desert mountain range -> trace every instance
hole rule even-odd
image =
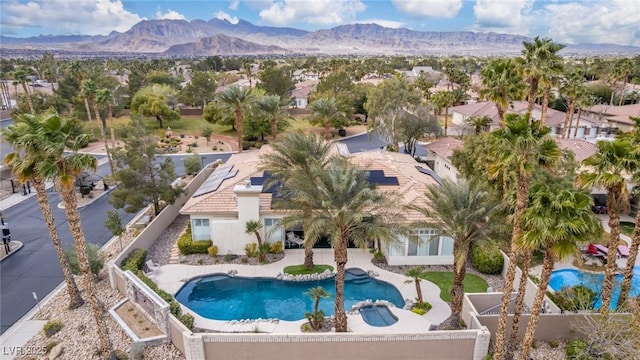
[[[354,24],[313,31],[282,27],[259,26],[243,20],[233,24],[226,20],[212,19],[208,21],[200,20],[143,20],[124,33],[114,31],[106,36],[59,36],[53,35],[23,38],[0,37],[0,47],[8,49],[45,50],[72,52],[153,53],[169,56],[256,55],[326,54],[331,55],[494,55],[520,54],[523,41],[532,40],[526,36],[494,33],[460,32],[424,32],[401,28],[388,28],[374,24]],[[562,51],[566,55],[627,55],[640,53],[640,48],[610,44],[570,44]]]

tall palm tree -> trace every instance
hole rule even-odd
[[[541,39],[536,36],[532,42],[523,42],[524,48],[522,52],[524,57],[518,59],[522,75],[529,85],[528,104],[527,112],[532,112],[537,95],[541,79],[553,65],[561,62],[561,58],[557,53],[565,47],[565,45],[558,44],[547,38]]]
[[[492,198],[491,194],[481,189],[479,185],[465,180],[454,182],[444,179],[441,186],[430,185],[427,189],[426,195],[430,202],[430,206],[421,210],[425,215],[434,221],[431,226],[439,229],[442,234],[452,237],[454,241],[454,246],[453,250],[454,260],[452,296],[451,308],[454,327],[459,327],[464,291],[463,281],[466,273],[466,261],[472,244],[486,237],[490,224],[490,218],[499,205],[498,201]]]
[[[96,100],[97,104],[103,107],[106,107],[107,113],[107,117],[109,120],[109,127],[111,140],[115,145],[115,129],[113,119],[113,108],[114,98],[113,94],[111,90],[104,88],[102,88],[97,91],[96,96]]]
[[[313,113],[312,120],[323,124],[324,128],[324,136],[327,141],[331,140],[331,125],[334,120],[344,117],[344,113],[340,112],[339,105],[335,98],[331,97],[332,98],[321,98],[315,101],[310,104],[310,109]]]
[[[575,109],[575,104],[580,96],[580,94],[585,92],[586,88],[584,84],[585,81],[580,69],[575,69],[563,79],[560,90],[566,99],[567,103],[567,110],[562,131],[562,138],[569,138]]]
[[[546,124],[546,116],[548,112],[548,106],[552,88],[558,84],[560,77],[564,68],[564,63],[562,59],[558,57],[554,57],[546,64],[546,68],[541,77],[539,82],[543,89],[543,95],[541,107],[541,115],[540,120],[543,126],[547,125]]]
[[[578,109],[576,124],[573,137],[575,139],[577,135],[580,123],[580,120],[582,116],[583,109],[588,108],[594,105],[594,98],[592,94],[586,87],[582,88],[575,101],[575,105]]]
[[[625,97],[625,92],[628,79],[630,75],[634,73],[634,66],[632,60],[628,58],[620,59],[619,62],[616,66],[620,69],[618,73],[623,83],[622,89],[618,105],[619,107],[623,104]]]
[[[69,309],[79,308],[84,303],[63,250],[62,244],[57,230],[48,199],[45,186],[45,181],[37,172],[37,167],[42,158],[41,142],[39,138],[35,135],[46,117],[55,115],[48,113],[39,116],[26,114],[18,116],[15,122],[4,130],[2,138],[14,147],[15,152],[5,155],[4,162],[12,167],[13,172],[21,182],[30,181],[33,185],[36,192],[37,201],[61,266],[66,285],[66,289],[69,297]]]
[[[307,179],[307,183],[312,183],[314,167],[325,167],[331,146],[329,142],[325,142],[313,133],[306,135],[300,131],[288,134],[283,138],[271,144],[273,151],[261,155],[259,168],[267,171],[272,175],[263,186],[267,187],[280,185],[285,199],[291,190],[291,183],[304,183],[304,181],[295,179]],[[305,235],[305,258],[304,263],[307,268],[313,268],[313,246],[318,238],[312,238],[306,231],[307,225],[303,220],[302,225]],[[309,218],[313,210],[314,202],[302,204],[300,208],[305,219]],[[276,206],[286,209],[290,208],[286,199],[283,203],[276,202]]]
[[[413,267],[405,272],[405,276],[409,277],[411,279],[405,280],[405,283],[414,283],[416,288],[418,304],[422,305],[424,303],[420,284],[427,274],[427,273],[421,266]]]
[[[102,101],[108,101],[108,94],[102,93],[103,97],[99,99],[101,89],[97,89],[95,83],[92,79],[86,79],[83,84],[81,92],[90,105],[92,105],[96,119],[99,125],[101,138],[105,147],[105,149],[112,176],[116,171],[115,164],[112,158],[106,134],[106,119],[101,118],[98,104]]]
[[[624,305],[628,297],[629,291],[631,287],[631,282],[633,278],[634,268],[640,246],[640,184],[640,166],[638,166],[633,176],[633,182],[638,185],[634,188],[637,202],[636,219],[634,230],[632,236],[632,241],[630,247],[629,255],[625,269],[623,273],[623,281],[622,281],[620,294],[618,300],[617,309]],[[630,117],[635,122],[634,131],[635,136],[632,140],[635,145],[635,150],[631,155],[640,162],[640,118]]]
[[[550,189],[548,185],[541,185],[532,190],[532,199],[531,206],[525,210],[523,223],[524,231],[520,239],[521,246],[529,251],[540,250],[544,254],[542,270],[538,287],[531,310],[531,314],[521,348],[521,357],[527,360],[533,341],[536,328],[553,267],[555,261],[564,259],[568,256],[576,253],[578,243],[583,242],[590,238],[600,236],[602,229],[601,223],[592,212],[593,199],[589,193],[567,189],[559,191]]]
[[[597,152],[581,163],[588,169],[578,174],[577,184],[589,188],[596,186],[604,187],[607,194],[607,210],[609,218],[608,223],[610,230],[610,240],[608,246],[609,251],[605,268],[605,276],[602,293],[602,303],[600,311],[604,313],[608,312],[610,308],[617,251],[617,246],[620,239],[620,221],[619,212],[628,210],[629,204],[629,194],[626,184],[625,175],[634,173],[638,169],[640,162],[634,155],[634,145],[629,139],[616,139],[612,141],[600,141],[596,144]]]
[[[500,317],[496,334],[496,346],[495,359],[504,359],[506,325],[511,298],[519,249],[517,240],[522,232],[522,217],[527,204],[531,177],[538,164],[543,167],[552,167],[559,161],[560,151],[556,143],[549,135],[550,129],[542,126],[539,121],[530,122],[530,113],[524,115],[510,114],[506,115],[505,128],[491,133],[491,140],[496,161],[489,166],[490,175],[495,178],[509,171],[515,172],[516,202],[512,218],[513,230],[509,258],[509,265],[507,270],[503,294]],[[520,283],[515,305],[512,330],[510,343],[515,344],[519,327],[520,314],[523,307],[527,275],[523,276]],[[527,274],[531,255],[530,251],[524,251],[522,274]],[[509,346],[507,358],[511,357],[513,347]]]
[[[74,178],[83,171],[97,168],[97,161],[94,156],[75,152],[81,142],[86,141],[86,135],[74,136],[74,125],[72,121],[62,120],[56,113],[44,118],[36,134],[43,155],[37,166],[37,172],[45,179],[56,179],[60,187],[67,219],[75,245],[79,267],[83,275],[86,291],[96,323],[102,356],[106,358],[112,358],[113,351],[106,324],[103,315],[104,310],[98,297],[87,254],[86,242],[83,231],[75,193]],[[70,155],[64,154],[68,145],[74,152]]]
[[[294,190],[289,199],[292,208],[298,208],[307,204],[315,204],[311,217],[306,220],[301,212],[292,213],[292,218],[299,223],[307,222],[306,234],[314,239],[325,234],[332,244],[336,265],[335,288],[335,332],[347,332],[347,321],[344,305],[345,268],[348,258],[347,246],[350,241],[359,246],[364,247],[369,239],[380,239],[384,241],[390,241],[403,234],[410,234],[405,223],[405,210],[400,206],[401,202],[396,194],[389,192],[381,192],[368,182],[368,173],[356,167],[343,157],[336,155],[330,158],[325,168],[316,168],[312,177],[315,191],[307,191],[309,180],[295,180],[291,187]]]
[[[226,107],[234,113],[236,120],[235,128],[236,127],[238,145],[239,147],[238,151],[240,154],[243,150],[242,147],[244,110],[254,102],[255,98],[251,92],[251,88],[242,88],[234,84],[217,95],[217,97],[223,104]]]
[[[442,91],[432,94],[431,101],[436,104],[439,108],[445,108],[444,131],[444,136],[447,136],[448,122],[448,115],[449,109],[454,103],[455,98],[454,97],[453,92],[449,91]]]
[[[84,82],[87,78],[86,70],[82,64],[78,61],[74,60],[68,66],[68,71],[70,75],[78,81],[81,90],[79,95],[83,100],[88,119],[91,127],[92,133],[95,128],[92,120],[88,97],[84,95],[83,91],[85,89]]]
[[[264,113],[268,117],[270,122],[271,134],[274,140],[277,140],[278,124],[284,120],[290,118],[290,116],[288,112],[284,106],[282,106],[280,96],[274,95],[267,95],[258,100],[257,105],[258,109]]]
[[[484,100],[491,101],[495,104],[498,114],[500,122],[500,126],[504,128],[504,116],[509,105],[512,101],[521,99],[524,93],[525,85],[517,69],[515,61],[511,59],[497,59],[492,61],[483,68],[481,72],[482,82],[482,87],[480,90],[480,95]]]
[[[20,66],[10,73],[12,77],[13,77],[14,81],[20,84],[24,90],[27,101],[31,114],[35,115],[35,111],[33,103],[30,92],[26,83],[30,81],[28,77],[28,69],[24,66]]]

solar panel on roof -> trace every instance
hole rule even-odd
[[[441,179],[433,170],[419,166],[415,165],[417,166],[415,166],[418,171],[424,174],[431,176],[437,183],[441,185],[442,184],[442,180]]]
[[[370,178],[375,177],[385,177],[384,170],[369,170],[369,176]]]
[[[213,171],[203,183],[198,190],[194,193],[192,197],[196,197],[210,193],[216,191],[220,186],[224,180],[231,178],[237,175],[238,171],[237,169],[233,170],[233,165],[225,165],[217,168]]]

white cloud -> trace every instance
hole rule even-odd
[[[41,28],[46,32],[58,34],[84,34],[88,35],[107,34],[113,30],[124,32],[143,19],[139,16],[124,9],[123,4],[120,0],[101,0],[79,1],[57,0],[32,0],[26,3],[2,1],[1,6],[2,13],[1,22],[3,29],[6,27],[14,29],[35,28]]]
[[[298,0],[280,0],[272,2],[270,6],[260,11],[260,16],[262,20],[268,23],[276,25],[286,25],[292,22],[306,22],[310,24],[327,26],[353,22],[355,20],[357,13],[365,11],[366,7],[360,0],[316,0],[312,1]]]
[[[229,9],[233,10],[237,10],[240,0],[231,0],[229,5]]]
[[[231,23],[233,24],[237,24],[239,21],[239,20],[236,16],[232,17],[227,13],[223,11],[219,10],[221,11],[217,11],[214,15],[214,17],[220,20],[226,20]]]
[[[371,24],[371,23],[379,25],[384,27],[391,28],[400,28],[405,27],[404,23],[399,21],[388,20],[380,19],[361,19],[363,20],[359,20],[355,21],[355,23],[362,24]]]
[[[533,5],[533,0],[477,0],[473,8],[477,25],[485,27],[516,27],[524,21],[523,16],[529,13]]]
[[[412,17],[453,18],[456,16],[462,7],[462,0],[392,0],[393,5],[400,11],[405,13]]]
[[[169,9],[168,9],[167,13],[163,14],[159,8],[155,14],[155,18],[158,19],[179,20],[186,20],[185,16],[173,10]]]
[[[548,36],[558,42],[575,43],[591,42],[596,43],[613,43],[640,46],[640,0],[599,0],[597,1],[566,3],[546,4],[543,9],[534,13],[535,18],[544,20],[545,24],[548,28]]]

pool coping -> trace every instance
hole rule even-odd
[[[274,263],[262,265],[227,264],[205,265],[196,265],[174,264],[164,265],[156,270],[152,278],[160,288],[173,295],[188,281],[196,277],[216,273],[228,274],[232,272],[244,277],[268,277],[275,278],[286,266],[302,263],[303,251],[285,251],[284,259]],[[365,323],[360,314],[355,315],[347,314],[349,331],[360,333],[415,333],[427,331],[432,324],[439,324],[448,318],[451,313],[449,305],[440,298],[440,289],[432,283],[424,279],[421,284],[423,299],[431,303],[432,308],[427,314],[420,316],[410,311],[393,307],[389,309],[399,318],[397,323],[387,327],[374,327]],[[289,321],[279,320],[277,322],[265,320],[231,324],[227,321],[211,320],[199,315],[180,303],[183,312],[193,315],[195,320],[194,324],[197,328],[206,329],[216,332],[254,332],[258,329],[262,332],[279,333],[301,333],[300,327],[308,320]],[[347,266],[359,268],[366,272],[373,272],[378,280],[386,281],[397,288],[405,301],[415,299],[417,295],[414,282],[404,283],[409,277],[381,269],[372,264],[369,253],[360,249],[349,249],[349,261]],[[317,249],[314,253],[314,261],[318,264],[333,264],[333,253],[331,249],[321,251]]]

